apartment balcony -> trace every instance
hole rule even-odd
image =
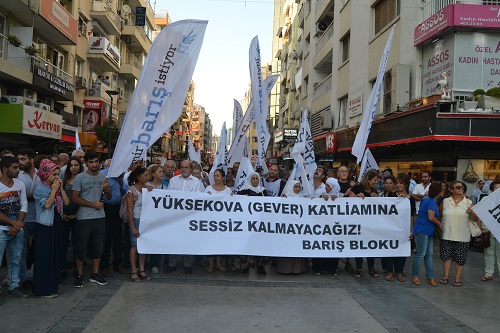
[[[304,25],[305,18],[305,14],[304,5],[302,5],[300,9],[298,14],[299,18],[299,28],[303,29]]]
[[[315,54],[313,62],[313,65],[315,69],[326,72],[332,72],[332,61],[334,41],[333,40],[333,34],[334,30],[333,28],[334,22],[332,22],[319,38],[316,43]]]
[[[119,35],[121,31],[121,25],[122,19],[117,13],[116,9],[112,1],[108,0],[101,1],[93,0],[92,3],[92,7],[90,13],[91,18],[99,23],[99,25],[105,29],[108,34],[113,35]]]
[[[94,68],[101,72],[119,72],[121,61],[121,57],[118,48],[111,43],[107,38],[103,37],[89,37],[89,47],[88,51],[87,58]]]
[[[332,76],[330,73],[325,79],[320,82],[313,84],[314,92],[314,97],[311,109],[312,113],[318,112],[331,105],[331,92]]]
[[[125,91],[124,90],[123,94],[120,93],[118,100],[118,109],[120,113],[124,113],[128,111],[128,109],[132,96],[133,92]]]
[[[126,0],[126,4],[130,6],[130,7],[134,9],[138,6],[142,7],[146,7],[146,12],[147,20],[150,22],[154,22],[154,11],[152,6],[150,2],[150,0]]]
[[[140,26],[135,26],[135,16],[131,13],[128,18],[124,20],[123,28],[122,33],[122,38],[129,47],[136,49],[141,49],[147,52],[151,48],[152,42],[147,35],[144,27]]]
[[[31,84],[33,80],[33,74],[31,73],[32,63],[31,57],[20,47],[13,46],[8,42],[6,37],[0,34],[0,80],[4,80],[21,84]]]
[[[142,69],[142,64],[134,55],[127,53],[121,60],[120,70],[119,73],[123,75],[128,75],[132,76],[136,79],[139,79],[140,73]]]

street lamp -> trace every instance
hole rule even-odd
[[[108,119],[112,119],[113,98],[113,96],[119,95],[119,91],[115,90],[106,90],[106,92],[110,97],[111,101],[111,105],[108,117]],[[111,128],[109,128],[108,131],[108,159],[112,158],[111,157]]]

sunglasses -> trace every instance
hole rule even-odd
[[[454,187],[454,189],[459,190],[465,188],[462,186],[458,186]]]

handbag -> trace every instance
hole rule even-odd
[[[481,230],[478,225],[477,222],[475,222],[471,220],[468,221],[470,233],[472,237],[477,237],[481,235]]]
[[[486,232],[478,236],[473,238],[473,246],[476,248],[485,249],[483,248],[488,248],[490,245],[490,232]]]
[[[471,161],[469,161],[468,165],[465,172],[463,176],[463,180],[466,182],[471,183],[475,183],[480,178],[474,170]]]

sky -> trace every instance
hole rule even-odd
[[[205,108],[212,122],[214,131],[218,136],[225,120],[227,129],[232,127],[233,99],[241,101],[249,86],[249,48],[251,40],[258,34],[261,53],[261,62],[265,64],[272,59],[272,41],[273,33],[272,29],[274,5],[274,0],[257,0],[253,1],[233,0],[155,0],[149,0],[157,13],[168,12],[173,22],[185,19],[209,20],[206,30],[203,43],[193,76],[195,84],[194,101]]]

